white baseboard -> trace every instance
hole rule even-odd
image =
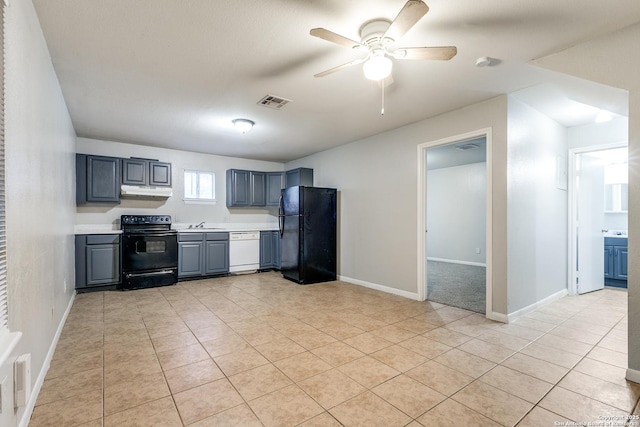
[[[343,276],[339,276],[338,280],[354,284],[392,294],[404,297],[413,300],[420,301],[418,294],[414,292],[405,291],[390,287],[360,280]]]
[[[567,295],[568,293],[567,289],[563,289],[535,303],[518,310],[512,313],[508,314],[506,323],[510,323],[523,316],[533,311],[542,306],[550,303]]]
[[[509,323],[509,321],[508,316],[502,313],[492,312],[486,316],[488,319],[504,323]]]
[[[38,396],[43,384],[61,334],[75,299],[76,293],[75,290],[62,317],[41,369],[36,381],[32,388],[31,393],[23,414],[18,424],[21,427],[27,427],[31,418]]]
[[[633,382],[638,383],[640,383],[640,371],[634,369],[628,368],[626,371],[626,379]]]
[[[467,261],[458,260],[446,259],[431,257],[427,257],[428,262],[429,261],[433,261],[449,263],[455,264],[468,265],[475,266],[486,267],[486,263],[482,263]]]

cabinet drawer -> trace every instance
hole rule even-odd
[[[86,240],[86,245],[109,244],[118,244],[120,240],[120,235],[118,234],[114,235],[110,234],[106,234],[104,235],[87,235]]]
[[[223,240],[229,240],[229,233],[227,232],[215,232],[211,233],[206,233],[206,240],[208,241]]]
[[[204,233],[178,233],[178,241],[182,242],[187,241],[202,241],[204,238]]]

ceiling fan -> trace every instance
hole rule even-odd
[[[426,47],[395,47],[395,42],[410,30],[429,10],[428,6],[421,0],[408,0],[397,16],[392,22],[381,19],[371,21],[362,26],[360,31],[361,41],[357,42],[323,28],[315,28],[310,31],[310,35],[366,53],[365,57],[337,66],[314,75],[314,77],[323,77],[343,69],[359,64],[364,63],[363,70],[366,78],[380,82],[390,76],[392,67],[391,58],[401,60],[449,60],[456,55],[458,49],[454,46]]]

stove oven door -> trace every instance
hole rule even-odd
[[[157,286],[169,285],[177,282],[178,250],[177,233],[165,232],[145,233],[124,233],[122,239],[122,254],[123,288],[128,289]]]

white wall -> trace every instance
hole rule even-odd
[[[31,1],[10,1],[6,17],[6,204],[9,326],[12,331],[20,331],[24,334],[13,356],[30,352],[32,364],[32,387],[47,368],[45,364],[48,352],[74,291],[74,251],[73,228],[75,212],[74,169],[75,135],[42,32]],[[12,420],[2,419],[1,425],[12,425],[26,414],[22,406]],[[12,410],[8,404],[3,410],[3,416]]]
[[[537,60],[536,65],[556,71],[620,88],[629,90],[629,240],[628,321],[629,325],[640,325],[640,214],[640,141],[640,80],[637,73],[640,68],[640,56],[628,54],[637,50],[638,39],[640,41],[640,23],[603,37],[586,42],[552,55]],[[628,364],[630,369],[626,376],[640,383],[640,328],[629,328]],[[608,58],[604,62],[601,58]]]
[[[122,214],[170,214],[174,223],[198,223],[202,221],[209,223],[277,223],[277,208],[226,208],[226,170],[232,168],[266,171],[283,171],[283,163],[252,160],[145,146],[84,138],[77,138],[77,153],[102,155],[127,158],[132,157],[150,158],[172,163],[172,179],[173,197],[159,200],[122,199],[120,204],[93,204],[77,207],[76,224],[115,224]],[[184,190],[183,173],[185,169],[209,171],[214,172],[216,177],[216,204],[185,204],[183,200]]]
[[[427,171],[427,228],[428,232],[427,251],[427,257],[466,263],[482,264],[486,262],[485,252],[486,242],[486,162],[481,162],[453,167],[431,170]],[[480,254],[476,254],[476,248],[480,248]]]
[[[620,117],[608,122],[600,123],[595,123],[568,128],[568,148],[571,149],[603,145],[617,144],[624,143],[626,146],[628,139],[628,118],[624,117]]]
[[[339,190],[339,275],[364,282],[410,293],[417,294],[417,207],[417,145],[486,128],[492,128],[493,144],[493,256],[494,260],[493,291],[493,310],[506,315],[506,182],[503,178],[506,174],[506,96],[496,98],[317,154],[286,164],[287,168],[303,166],[314,168],[315,183],[319,186],[336,186]]]
[[[567,156],[567,133],[566,128],[513,97],[509,97],[508,108],[508,251],[509,314],[567,288],[567,222],[568,214],[567,191],[556,188],[556,158]]]

